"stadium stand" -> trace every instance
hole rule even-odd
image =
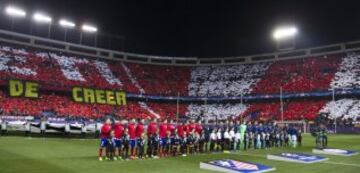
[[[241,115],[246,109],[246,105],[240,103],[236,104],[232,104],[228,103],[229,104],[189,104],[188,109],[187,116],[195,118],[199,116],[205,116],[203,117],[210,120],[214,120],[218,119],[221,120],[226,119],[230,117],[233,117]]]
[[[244,112],[243,116],[248,117],[250,117],[250,119],[263,119],[261,120],[270,119],[280,119],[280,103],[278,102],[267,102],[265,103],[254,103],[250,105],[248,109]],[[275,117],[278,116],[278,118],[272,118]]]
[[[252,89],[262,77],[270,64],[260,63],[259,64],[243,65],[227,66],[205,67],[197,67],[192,70],[191,75],[191,80],[189,84],[189,95],[192,96],[238,96],[242,94],[247,94],[251,93]]]
[[[142,64],[81,57],[65,53],[29,48],[22,46],[0,43],[0,84],[3,90],[0,92],[1,114],[28,115],[39,116],[44,111],[51,111],[58,116],[67,116],[93,118],[98,118],[108,114],[132,118],[141,118],[154,117],[159,118],[176,117],[177,107],[174,102],[157,102],[145,99],[129,100],[127,106],[119,107],[106,105],[77,103],[64,93],[70,91],[72,87],[77,86],[104,89],[124,90],[128,93],[146,96],[167,96],[174,97],[178,95],[191,98],[202,97],[218,98],[227,97],[237,97],[245,95],[254,96],[270,94],[279,94],[281,86],[284,93],[300,93],[323,92],[328,91],[333,88],[349,88],[353,89],[359,87],[360,81],[358,65],[359,57],[356,53],[340,54],[332,54],[324,56],[278,61],[273,62],[224,66],[201,66],[197,67],[156,65]],[[281,114],[279,99],[267,101],[262,100],[241,104],[239,100],[230,102],[224,101],[206,104],[201,103],[183,102],[179,104],[179,115],[194,118],[201,116],[211,120],[220,119],[237,116],[241,116],[251,119],[279,119]],[[341,99],[334,102],[327,98],[307,99],[301,100],[288,98],[284,103],[284,110],[283,115],[286,120],[314,119],[320,113],[328,114],[332,117],[359,118],[360,107],[358,99]],[[44,92],[39,99],[10,98],[4,90],[8,79],[17,79],[35,81],[41,83]]]
[[[359,116],[360,110],[359,106],[360,108],[359,100],[357,99],[339,99],[341,100],[332,101],[328,102],[325,107],[321,109],[320,113],[324,113],[329,115],[331,118],[335,118],[338,117],[342,119],[346,119],[350,118],[355,119]]]
[[[335,54],[337,55],[330,55],[322,57],[315,57],[299,59],[283,61],[279,61],[272,64],[267,71],[267,72],[260,82],[258,83],[254,89],[254,93],[278,93],[281,86],[284,92],[311,92],[316,91],[327,90],[337,70],[342,59],[343,55]]]
[[[360,82],[359,78],[360,74],[360,63],[359,58],[360,58],[359,54],[351,53],[345,57],[342,62],[340,68],[336,73],[334,79],[331,83],[331,87],[334,88],[357,88],[360,86]]]

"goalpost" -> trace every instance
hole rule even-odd
[[[287,125],[290,126],[294,126],[301,129],[301,132],[306,133],[308,133],[310,131],[308,123],[304,120],[300,121],[275,121],[275,122],[278,126],[283,127]]]

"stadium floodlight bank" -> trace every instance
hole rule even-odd
[[[273,34],[274,39],[277,40],[287,39],[288,38],[293,37],[298,33],[298,29],[294,26],[283,26],[285,27],[280,27],[275,30]]]
[[[85,24],[83,25],[82,26],[82,31],[92,33],[94,33],[98,31],[97,27],[91,25]]]
[[[42,13],[36,13],[33,15],[33,19],[37,22],[44,23],[50,23],[52,22],[52,18]]]
[[[5,10],[6,14],[12,17],[26,17],[26,11],[23,10],[17,7],[11,6],[7,6]]]
[[[328,155],[345,156],[353,156],[359,154],[357,153],[359,152],[355,151],[348,150],[342,149],[326,148],[324,149],[313,149],[312,152],[316,154],[324,154]]]
[[[73,28],[77,25],[75,23],[65,19],[61,19],[59,22],[60,26],[67,28]]]

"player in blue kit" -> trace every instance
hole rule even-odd
[[[171,142],[171,148],[172,156],[177,156],[179,145],[180,147],[181,140],[178,134],[176,132],[175,136]]]
[[[123,159],[128,160],[129,153],[130,137],[128,133],[128,129],[125,129],[122,139],[123,150],[122,157]]]
[[[143,159],[145,156],[145,151],[144,153],[145,147],[145,134],[143,134],[140,136],[141,137],[137,139],[137,144],[136,142],[137,146],[138,152],[137,151],[138,157],[139,159]]]

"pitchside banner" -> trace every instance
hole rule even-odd
[[[201,169],[205,169],[215,171],[230,173],[259,173],[271,171],[275,170],[275,168],[256,163],[253,163],[226,159],[222,160],[216,160],[208,162],[202,162],[200,163],[200,167]]]
[[[116,105],[127,105],[126,97],[126,93],[124,91],[120,91],[106,90],[89,88],[73,87],[72,90],[72,97],[75,102],[87,103],[92,104],[96,103],[99,104],[106,104],[115,106]],[[40,85],[36,82],[16,80],[9,80],[8,87],[9,85],[9,95],[12,97],[38,98],[39,98],[39,93]]]
[[[356,155],[359,153],[356,151],[342,149],[328,148],[325,149],[313,149],[313,153],[320,154],[336,155],[341,156],[351,156]]]
[[[317,156],[308,154],[298,153],[281,153],[279,154],[271,154],[267,155],[267,159],[271,160],[275,160],[291,162],[304,163],[314,163],[324,161],[329,159],[321,156]]]

